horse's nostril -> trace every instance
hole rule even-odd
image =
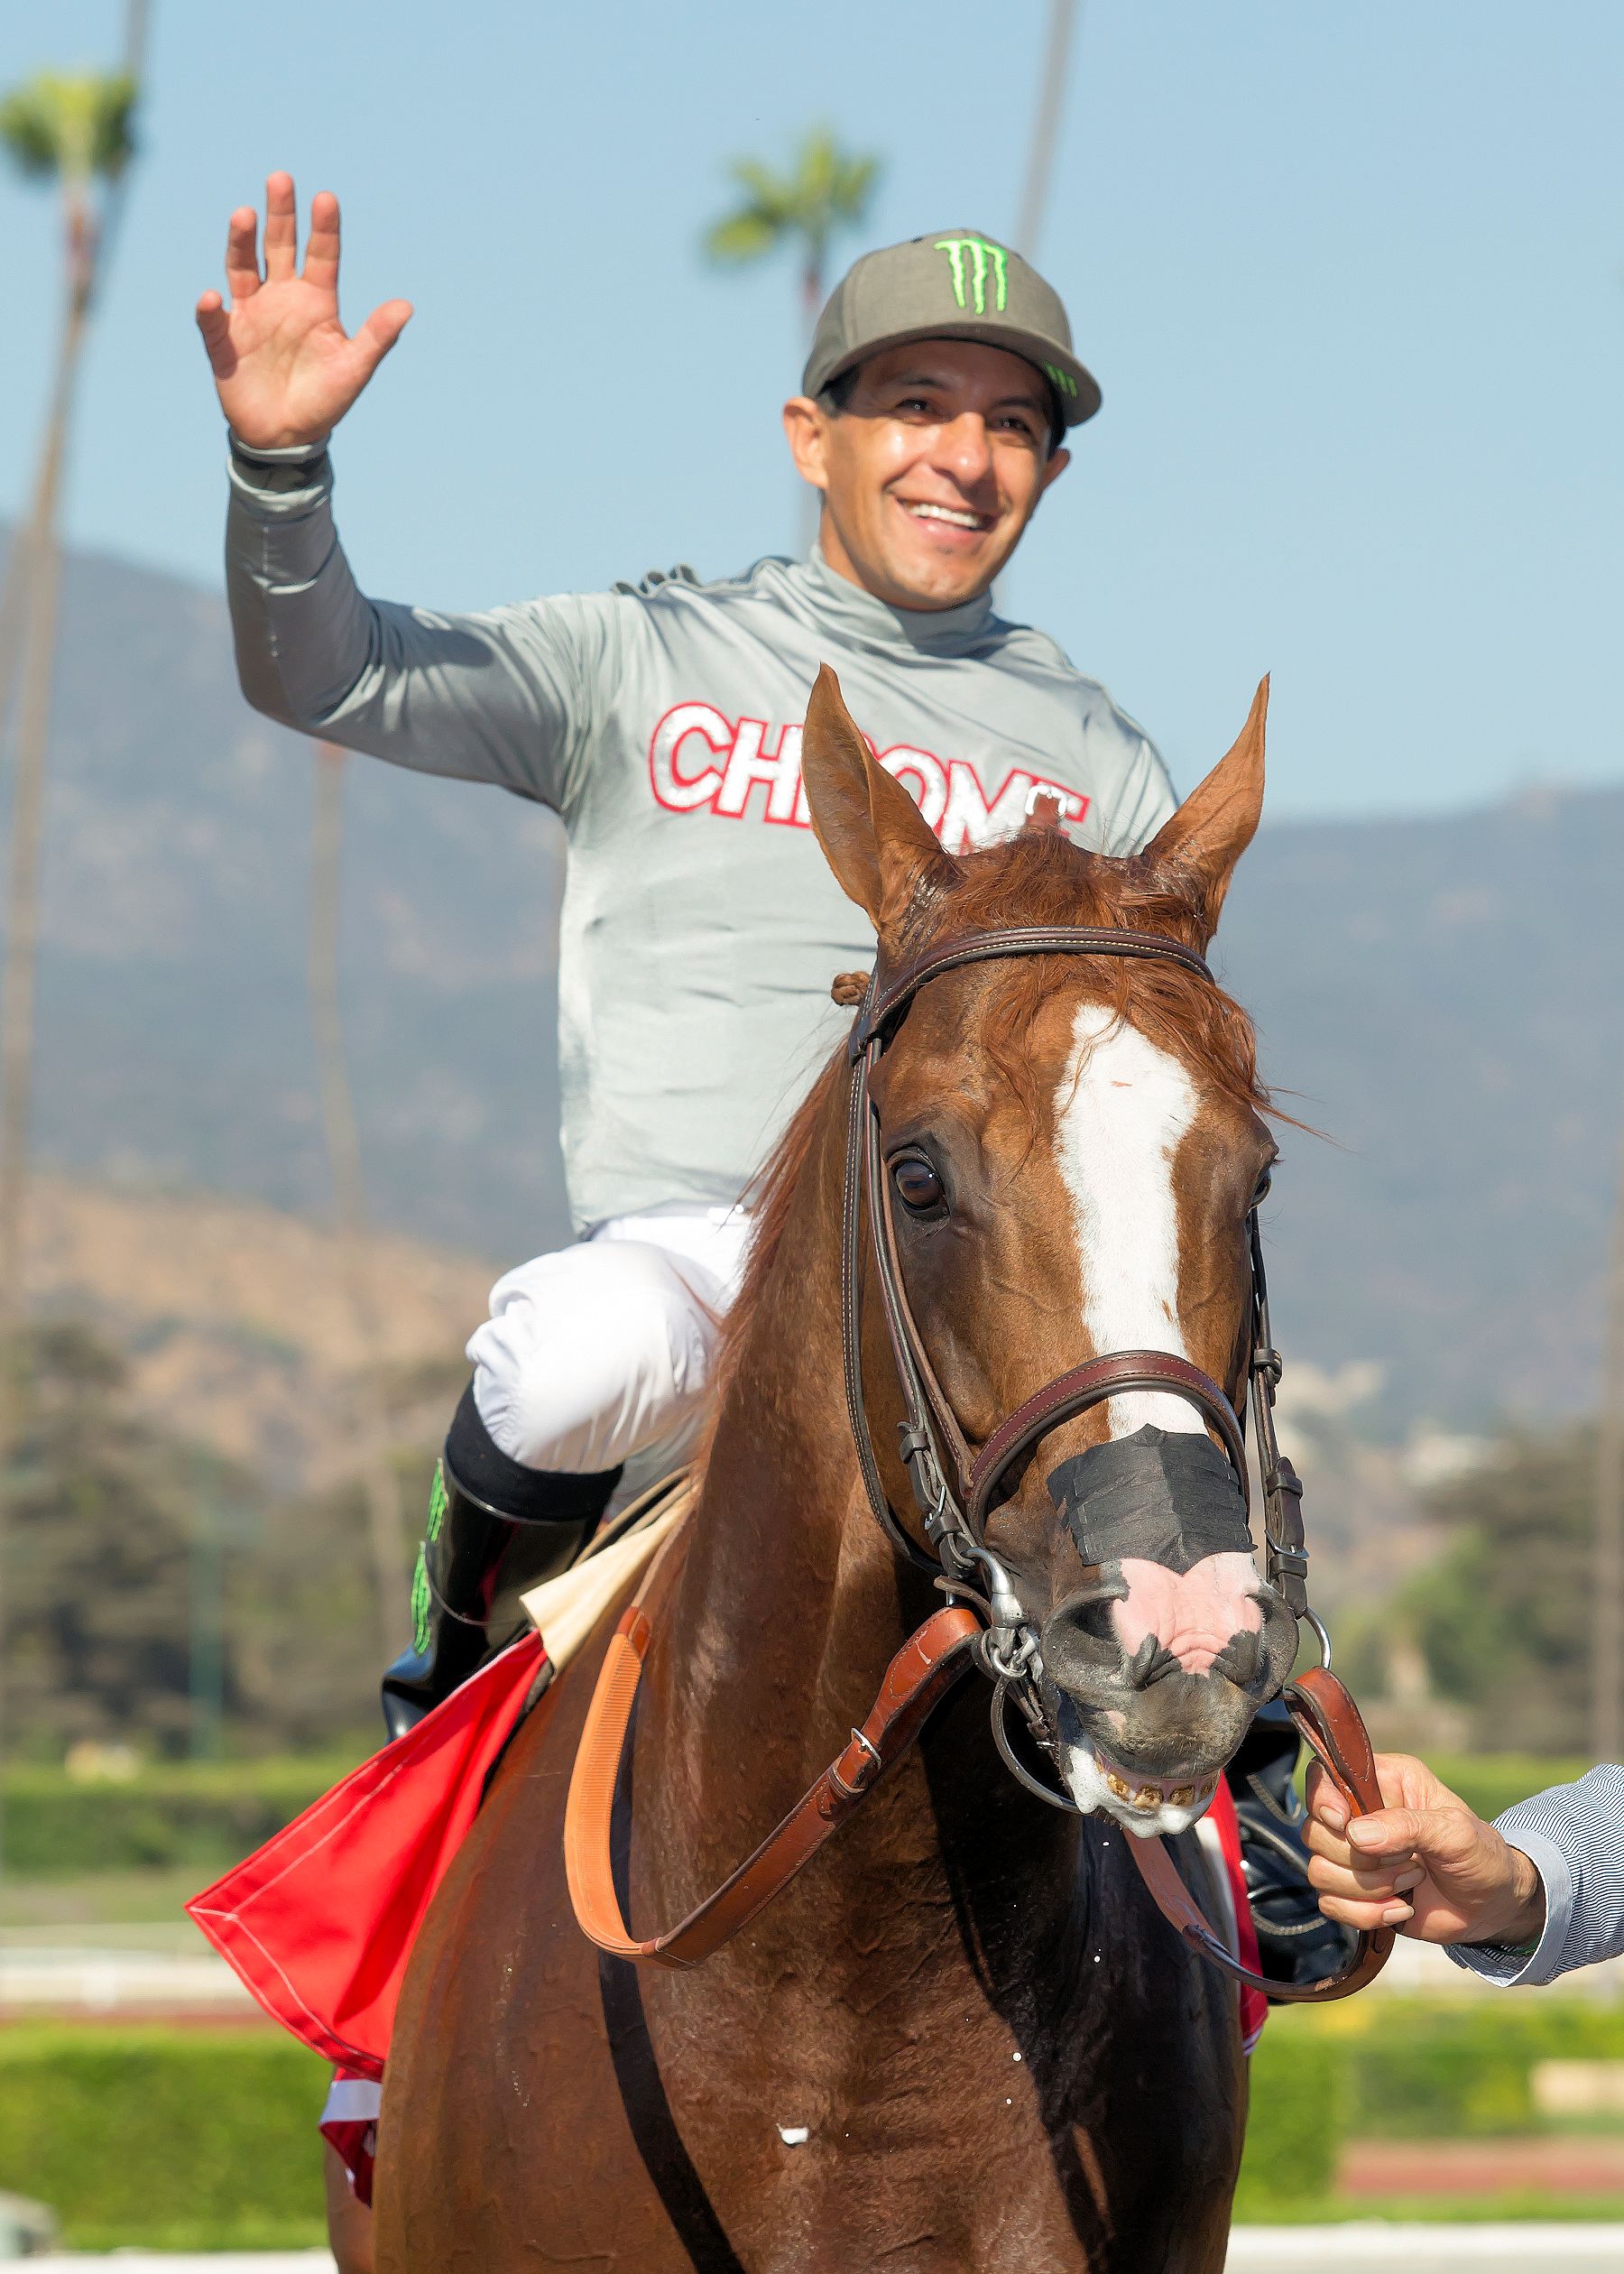
[[[1147,1634],[1127,1665],[1128,1680],[1135,1689],[1143,1689],[1179,1669],[1177,1659],[1155,1635]]]
[[[1225,1647],[1214,1659],[1211,1669],[1240,1688],[1245,1689],[1257,1680],[1263,1669],[1265,1659],[1265,1639],[1263,1631],[1260,1629],[1234,1633]]]
[[[1113,1588],[1083,1592],[1059,1605],[1044,1624],[1041,1636],[1041,1657],[1049,1674],[1062,1687],[1085,1687],[1092,1691],[1112,1687],[1121,1680],[1122,1649],[1112,1625],[1112,1606],[1121,1590]]]

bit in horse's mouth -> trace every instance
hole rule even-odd
[[[1219,1779],[1216,1771],[1203,1779],[1175,1783],[1134,1777],[1117,1768],[1096,1746],[1093,1758],[1106,1786],[1113,1797],[1126,1806],[1142,1812],[1154,1812],[1165,1807],[1179,1808],[1195,1806],[1210,1798]]]

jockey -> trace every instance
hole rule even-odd
[[[198,312],[231,435],[227,585],[242,688],[254,707],[290,726],[409,768],[497,786],[552,809],[568,837],[558,975],[562,1141],[577,1242],[505,1274],[467,1348],[474,1373],[447,1436],[413,1586],[414,1639],[383,1681],[391,1735],[411,1724],[520,1629],[520,1595],[567,1566],[607,1511],[681,1460],[694,1444],[719,1318],[739,1281],[751,1174],[845,1022],[828,999],[832,975],[869,960],[872,942],[818,853],[799,779],[800,720],[820,663],[835,667],[848,704],[952,853],[1011,829],[1047,791],[1077,843],[1117,855],[1139,851],[1175,808],[1166,767],[1144,732],[1046,635],[998,615],[991,588],[1068,457],[1063,439],[1101,404],[1056,291],[1012,249],[970,229],[933,233],[861,258],[829,298],[783,425],[798,471],[822,495],[817,539],[806,559],[764,558],[739,575],[704,583],[685,567],[632,584],[458,616],[370,598],[359,591],[334,529],[329,439],[411,315],[407,302],[385,302],[352,337],[339,326],[337,200],[317,197],[301,273],[292,180],[269,180],[262,275],[252,208],[231,217],[226,263],[231,305],[207,292]],[[1237,1782],[1237,1799],[1272,1853],[1289,1814],[1296,1742],[1286,1724]],[[1334,1970],[1341,1937],[1276,1856],[1269,1903],[1314,1973]]]

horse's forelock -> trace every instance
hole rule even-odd
[[[1060,830],[1026,831],[958,859],[959,878],[950,892],[937,892],[912,911],[902,948],[910,956],[950,937],[1018,926],[1066,925],[1146,930],[1204,950],[1201,900],[1195,885],[1139,856],[1115,859],[1077,848]],[[1258,1077],[1254,1031],[1245,1012],[1224,993],[1177,964],[1100,957],[1089,964],[1090,989],[1219,1092],[1261,1112],[1269,1110],[1269,1096]],[[1047,957],[1023,957],[994,967],[980,1047],[989,1051],[1014,1093],[1035,1116],[1038,1094],[1029,1068],[1029,1034],[1040,1003],[1056,983],[1055,967]]]

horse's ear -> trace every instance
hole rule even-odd
[[[1206,938],[1214,933],[1234,866],[1251,840],[1260,818],[1264,788],[1266,718],[1270,681],[1267,674],[1259,685],[1246,724],[1232,747],[1162,827],[1141,856],[1156,871],[1167,872],[1170,882],[1187,892],[1193,883],[1203,911]]]
[[[957,873],[908,791],[873,760],[844,703],[835,673],[824,664],[810,698],[803,735],[801,765],[814,829],[834,874],[846,894],[867,912],[881,939],[900,927],[923,885],[951,883]]]

